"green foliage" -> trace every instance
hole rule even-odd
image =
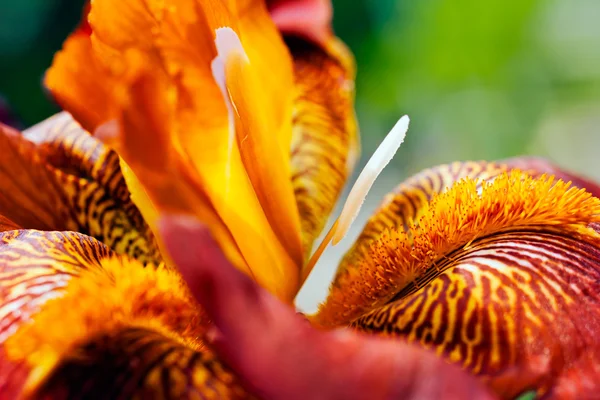
[[[351,0],[334,0],[336,33],[355,51],[358,64],[357,109],[363,136],[364,156],[369,155],[398,117],[406,113],[411,116],[412,123],[406,144],[392,167],[413,171],[424,167],[457,159],[495,159],[524,153],[546,155],[569,167],[600,178],[600,170],[592,149],[600,145],[597,116],[600,112],[600,27],[596,17],[600,12],[600,3],[596,0]],[[6,98],[26,124],[32,124],[56,111],[41,88],[41,79],[55,52],[79,18],[83,0],[9,0],[0,3],[0,94]]]

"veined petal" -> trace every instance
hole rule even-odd
[[[0,391],[5,398],[19,398],[30,370],[24,362],[16,360],[8,360],[6,352],[5,342],[12,335],[48,300],[57,296],[72,277],[77,275],[84,268],[98,268],[100,260],[112,253],[107,247],[91,237],[72,232],[46,232],[31,230],[15,230],[0,233]]]
[[[359,151],[358,131],[354,114],[354,62],[351,55],[342,43],[333,38],[328,41],[326,46],[319,46],[301,39],[290,37],[287,42],[293,57],[295,77],[295,96],[293,118],[292,154],[291,158],[292,182],[302,225],[302,237],[305,256],[310,255],[313,243],[322,230],[346,182],[354,167]]]
[[[2,215],[0,215],[0,232],[19,229],[22,228],[8,218]]]
[[[238,378],[208,349],[195,350],[160,329],[132,326],[98,335],[71,348],[73,355],[66,355],[34,393],[41,398],[70,397],[85,397],[101,393],[113,398],[166,398],[170,399],[199,398],[254,399],[245,389]]]
[[[4,149],[0,163],[0,214],[12,221],[18,227],[48,230],[67,230],[80,232],[94,237],[121,254],[128,254],[145,262],[159,260],[159,255],[152,234],[131,200],[119,166],[119,157],[88,134],[66,113],[61,113],[21,133],[5,127],[0,127],[0,148]]]
[[[539,160],[513,159],[495,163],[457,163],[428,170],[412,178],[390,195],[368,223],[359,240],[343,260],[326,301],[312,321],[321,326],[349,325],[363,331],[420,343],[478,376],[502,398],[511,398],[532,390],[538,394],[563,398],[584,397],[597,392],[600,369],[592,367],[600,358],[600,349],[593,340],[600,322],[598,290],[600,286],[600,199],[583,190],[544,174],[548,170],[596,191],[597,186]],[[515,165],[528,169],[528,174],[510,168]]]
[[[2,294],[0,310],[0,342],[4,342],[23,322],[28,321],[31,315],[46,301],[56,296],[73,276],[78,275],[83,268],[91,269],[98,268],[102,259],[108,257],[112,252],[108,247],[93,238],[79,233],[69,232],[26,230],[14,230],[0,233],[0,290]]]
[[[7,378],[18,376],[18,380],[2,381],[2,393],[36,398],[102,395],[110,397],[170,397],[222,395],[231,398],[249,398],[233,375],[203,345],[201,339],[208,326],[208,321],[192,299],[178,273],[159,266],[144,266],[136,260],[117,256],[99,242],[80,234],[55,232],[16,231],[3,233],[0,249],[0,289],[4,294],[0,310],[4,311],[1,342],[3,353],[0,364],[3,370],[14,371]]]
[[[599,377],[600,348],[597,338],[600,321],[600,235],[592,230],[567,233],[560,228],[550,228],[542,225],[486,236],[450,254],[384,305],[365,314],[351,324],[360,331],[387,336],[400,337],[433,349],[439,354],[477,376],[501,398],[512,399],[528,391],[552,398],[593,398],[600,388]]]
[[[600,200],[582,190],[571,188],[566,183],[543,176],[538,179],[530,178],[537,173],[531,169],[528,174],[517,172],[505,175],[510,168],[506,162],[492,163],[452,163],[424,171],[399,186],[395,192],[389,195],[367,224],[355,244],[342,260],[334,279],[329,297],[314,318],[315,323],[327,326],[344,325],[368,311],[384,304],[447,254],[485,235],[511,228],[536,225],[562,226],[565,230],[576,231],[598,220]]]

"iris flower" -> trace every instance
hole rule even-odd
[[[595,336],[600,328],[600,186],[538,159],[518,158],[495,162],[458,162],[426,170],[405,181],[387,195],[339,266],[327,298],[315,315],[301,316],[294,312],[293,300],[325,247],[342,239],[375,177],[392,157],[409,124],[403,117],[363,170],[333,227],[316,243],[357,159],[359,141],[353,110],[354,67],[351,54],[329,29],[331,9],[326,1],[196,0],[94,0],[46,74],[45,84],[64,111],[20,133],[3,125],[0,131],[0,387],[1,398],[421,398],[425,396],[507,398],[528,394],[551,398],[590,397],[600,389],[600,347]]]

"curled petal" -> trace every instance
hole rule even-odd
[[[284,35],[293,36],[298,36],[316,43],[325,44],[332,37],[331,23],[333,11],[330,0],[268,0],[267,2],[271,16],[278,28]]]
[[[90,237],[73,233],[24,231],[3,233],[0,251],[0,279],[2,323],[0,370],[10,373],[2,376],[0,390],[3,395],[14,393],[16,397],[51,398],[68,398],[73,396],[132,397],[152,397],[163,396],[175,398],[218,395],[230,398],[250,398],[227,368],[205,348],[202,339],[209,325],[205,314],[198,308],[178,274],[161,266],[143,265],[138,261],[117,255]]]
[[[402,337],[430,348],[476,375],[503,398],[513,398],[522,393],[534,390],[539,396],[547,395],[553,398],[592,398],[599,389],[600,368],[596,365],[600,359],[600,348],[596,339],[600,323],[600,234],[583,235],[554,232],[542,226],[491,235],[473,242],[466,248],[453,253],[401,291],[386,304],[363,315],[352,324],[360,331],[387,336]]]
[[[289,306],[280,302],[230,265],[213,243],[208,230],[192,219],[166,216],[161,220],[162,235],[167,238],[166,246],[195,297],[205,308],[220,332],[214,344],[219,354],[223,356],[249,387],[263,398],[287,400],[300,399],[348,399],[437,398],[492,398],[473,379],[457,369],[445,363],[428,351],[404,344],[343,331],[333,332],[322,332],[314,329]],[[191,251],[191,243],[204,245]]]
[[[120,169],[118,156],[88,134],[65,113],[61,113],[21,133],[5,127],[0,127],[0,147],[4,150],[0,163],[0,213],[20,227],[47,230],[62,230],[77,231],[95,237],[119,253],[128,254],[146,261],[158,260],[159,255],[152,234],[132,201]]]
[[[358,131],[354,114],[354,62],[351,55],[342,43],[334,39],[329,40],[327,46],[319,46],[298,38],[288,37],[286,41],[293,57],[295,78],[295,96],[293,114],[293,128],[291,160],[292,182],[301,219],[303,247],[306,255],[310,254],[314,240],[321,232],[342,190],[347,179],[352,172],[359,150]]]
[[[468,178],[452,185],[448,191],[434,196],[420,208],[407,209],[418,219],[393,219],[389,222],[399,226],[383,227],[376,237],[361,235],[355,245],[345,256],[338,270],[328,299],[315,317],[314,323],[332,325],[349,323],[363,313],[384,304],[405,287],[419,277],[431,266],[462,246],[467,246],[476,239],[504,230],[538,225],[575,232],[597,222],[600,218],[600,199],[593,197],[582,189],[573,188],[567,183],[543,176],[537,180],[516,170],[508,174],[504,173],[488,183]],[[408,193],[419,193],[422,197],[428,193],[413,183],[392,198],[385,201],[380,213],[376,213],[364,230],[372,229],[372,221],[385,221],[396,201],[406,201]],[[406,228],[398,222],[407,223]]]
[[[45,232],[30,230],[15,230],[0,233],[0,370],[0,393],[9,398],[18,398],[30,370],[30,366],[22,360],[9,360],[5,343],[8,338],[34,315],[44,303],[60,294],[69,280],[80,273],[82,269],[94,269],[99,267],[100,260],[108,256],[111,252],[105,245],[87,236],[71,232]]]
[[[477,375],[502,397],[510,398],[532,390],[540,395],[550,393],[560,399],[595,392],[599,370],[585,366],[600,356],[600,350],[593,342],[594,330],[599,325],[597,287],[600,283],[599,235],[600,199],[582,189],[544,174],[549,171],[596,191],[597,186],[539,160],[513,159],[496,163],[457,163],[428,170],[410,179],[386,198],[377,213],[370,219],[358,241],[343,260],[328,298],[312,321],[321,326],[351,325],[366,332],[402,338],[431,348]],[[517,165],[528,173],[510,169]]]

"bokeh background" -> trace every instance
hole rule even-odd
[[[374,187],[356,224],[346,240],[327,251],[298,301],[302,309],[313,310],[325,292],[338,260],[350,244],[381,197],[403,179],[423,168],[456,160],[498,159],[523,154],[546,156],[564,167],[600,180],[600,0],[336,0],[335,5],[335,31],[354,51],[358,63],[357,109],[362,135],[363,164],[400,115],[409,114],[412,121],[407,140],[388,169]],[[54,54],[79,19],[83,0],[5,0],[0,3],[0,95],[10,106],[25,127],[52,114],[56,109],[42,90],[41,79]]]

